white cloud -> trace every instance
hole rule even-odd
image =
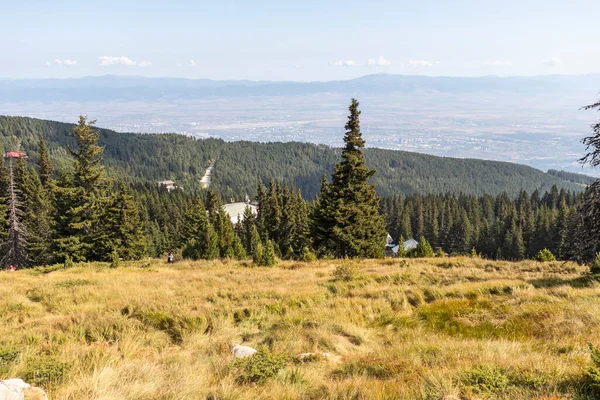
[[[99,56],[98,58],[100,66],[118,66],[116,65],[132,66],[147,67],[153,64],[149,61],[142,61],[138,62],[131,59],[129,57],[123,56],[118,57],[114,56]]]
[[[431,67],[434,65],[430,62],[425,60],[409,60],[409,65],[413,67]]]
[[[555,67],[559,65],[562,61],[560,58],[556,57],[550,57],[550,58],[543,61],[543,65],[544,64],[551,67]]]
[[[191,67],[196,67],[197,65],[197,64],[194,60],[190,60],[189,65]]]
[[[355,61],[353,60],[337,60],[339,61],[330,62],[329,64],[330,66],[343,67],[356,67],[360,65]]]
[[[60,66],[65,66],[70,67],[75,66],[77,65],[77,61],[67,59],[63,60],[56,58],[58,59],[54,59],[51,63],[50,61],[46,61],[45,64],[47,66],[51,66],[52,64]]]
[[[482,65],[489,66],[511,66],[512,64],[513,63],[509,60],[489,60],[482,62]]]
[[[379,58],[373,59],[369,59],[367,64],[370,66],[380,66],[378,67],[385,66],[389,66],[393,63],[391,61],[386,59],[382,56],[377,57]]]

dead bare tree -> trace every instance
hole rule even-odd
[[[13,266],[19,268],[26,267],[29,259],[27,252],[27,231],[21,221],[22,217],[22,205],[19,198],[19,193],[15,184],[13,164],[13,157],[9,157],[9,194],[7,203],[9,208],[8,219],[8,238],[3,244],[3,251],[4,255],[1,262],[4,267]]]

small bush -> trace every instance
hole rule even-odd
[[[589,346],[592,364],[585,373],[585,377],[587,381],[590,390],[595,396],[600,396],[600,350],[591,344]]]
[[[299,258],[300,261],[307,262],[312,262],[316,260],[316,256],[308,247],[304,247],[301,255]]]
[[[116,249],[111,253],[111,260],[110,267],[112,268],[116,268],[119,266],[120,262],[119,254],[118,253]]]
[[[63,281],[55,284],[55,287],[60,288],[69,288],[81,286],[91,285],[93,283],[92,282],[86,279],[72,279],[70,280]]]
[[[336,280],[349,281],[360,279],[364,275],[362,267],[354,262],[346,261],[337,266],[333,272],[332,275]]]
[[[271,353],[266,348],[261,348],[256,353],[251,356],[234,360],[233,367],[239,372],[235,382],[242,384],[246,384],[250,383],[261,384],[265,382],[269,379],[277,375],[279,371],[285,367],[289,358],[284,355]]]
[[[445,255],[444,251],[440,248],[436,251],[435,256],[437,258],[444,258],[445,256]]]
[[[21,352],[15,347],[11,345],[0,345],[0,375],[3,375],[8,372],[9,366],[16,362]]]
[[[65,257],[64,266],[65,269],[72,268],[74,265],[73,261],[70,255],[68,255]]]
[[[554,261],[556,260],[554,255],[553,255],[551,251],[545,248],[545,249],[539,251],[537,255],[536,256],[536,260],[539,262],[549,262]]]
[[[507,388],[509,384],[509,378],[498,368],[485,365],[481,365],[473,368],[466,373],[463,378],[463,383],[478,393],[494,393],[501,392]]]
[[[432,248],[428,241],[423,237],[421,237],[420,241],[415,249],[410,251],[408,255],[413,258],[429,258],[435,256]]]
[[[595,258],[593,261],[590,265],[590,272],[593,274],[600,274],[600,252],[597,252]]]
[[[69,368],[69,364],[61,361],[52,356],[39,356],[27,362],[27,368],[24,374],[23,379],[28,383],[34,386],[38,386],[44,388],[58,384],[62,381]]]

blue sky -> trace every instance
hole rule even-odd
[[[519,0],[493,1],[489,0],[339,1],[274,1],[270,0],[222,1],[64,1],[0,0],[0,77],[18,78],[45,77],[57,78],[112,74],[222,79],[287,80],[300,81],[346,79],[378,72],[409,74],[463,76],[504,75],[573,74],[600,72],[600,28],[596,20],[600,12],[600,2],[589,0]]]

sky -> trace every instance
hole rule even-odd
[[[576,74],[600,72],[600,27],[596,21],[600,11],[598,0],[465,0],[359,1],[315,0],[176,1],[82,0],[74,1],[0,0],[0,78],[61,78],[108,74],[220,79],[281,80],[306,81],[348,79],[374,73],[445,76]]]

